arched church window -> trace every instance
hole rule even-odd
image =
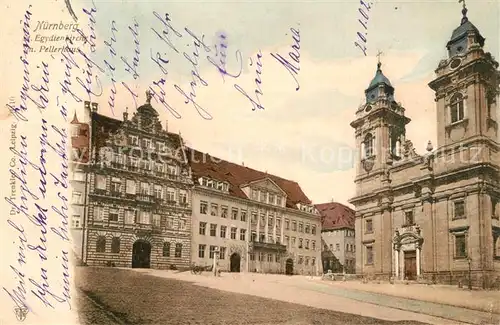
[[[464,118],[464,96],[460,93],[456,93],[458,94],[453,95],[450,101],[451,123],[452,123],[463,120]]]
[[[374,152],[373,151],[373,147],[374,139],[371,133],[370,133],[366,135],[363,142],[364,152],[364,158],[368,158],[372,156],[373,156]]]

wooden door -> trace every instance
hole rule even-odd
[[[416,252],[414,251],[410,251],[408,252],[404,252],[404,259],[405,263],[404,266],[405,274],[405,278],[409,280],[416,280],[417,276],[416,263]]]

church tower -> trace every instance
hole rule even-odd
[[[379,59],[375,76],[365,91],[365,104],[361,105],[356,112],[356,119],[350,124],[355,130],[356,146],[360,151],[356,166],[356,182],[358,185],[358,192],[363,190],[363,182],[368,181],[372,184],[378,184],[378,187],[383,187],[385,180],[383,176],[386,170],[393,164],[394,160],[400,160],[401,146],[404,142],[406,132],[405,127],[411,120],[404,115],[405,110],[401,105],[395,101],[395,91],[389,80],[383,73],[381,69],[382,65]]]
[[[429,85],[431,89],[435,91],[435,99],[437,106],[438,147],[454,145],[478,137],[482,139],[488,138],[498,142],[498,126],[495,113],[497,108],[496,98],[498,94],[499,72],[497,71],[498,65],[490,53],[485,53],[483,49],[485,39],[467,17],[467,8],[463,5],[461,24],[453,32],[451,38],[447,44],[448,58],[441,60],[438,67],[435,71],[436,77]]]
[[[356,196],[349,201],[356,206],[356,232],[363,233],[356,236],[356,269],[356,273],[375,273],[387,278],[391,276],[392,268],[391,250],[392,230],[391,232],[393,222],[391,212],[392,195],[391,182],[389,170],[394,163],[401,159],[401,145],[405,143],[406,126],[411,120],[404,115],[405,109],[395,99],[395,91],[389,80],[383,73],[379,55],[379,59],[375,76],[365,91],[365,103],[358,108],[355,120],[350,124],[355,130],[356,147],[361,151],[356,161]]]

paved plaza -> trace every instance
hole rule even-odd
[[[296,304],[275,299],[269,299],[258,296],[219,290],[197,285],[191,282],[162,276],[157,277],[127,269],[86,267],[76,269],[77,303],[79,321],[81,325],[100,324],[127,324],[220,325],[272,325],[276,324],[289,325],[356,325],[360,324],[397,325],[418,325],[423,323],[413,320],[392,322],[371,317],[366,317],[350,313],[310,307],[304,304]],[[229,278],[217,278],[223,283],[228,283],[234,280]],[[289,288],[296,294],[301,294],[301,289]],[[214,279],[203,275],[199,279]],[[246,286],[247,281],[239,281]],[[174,274],[166,272],[167,276]],[[410,314],[406,319],[412,319]]]
[[[453,324],[500,324],[500,315],[498,311],[499,292],[475,291],[471,292],[443,286],[399,285],[351,282],[332,282],[310,277],[259,274],[251,273],[224,273],[218,278],[207,272],[197,275],[186,272],[144,269],[94,268],[77,268],[77,283],[82,324],[214,324],[290,324],[297,325],[316,324],[388,324],[392,321],[398,324],[414,324],[423,323],[440,325]],[[469,296],[468,302],[463,301],[455,307],[449,304]],[[487,306],[493,306],[491,311],[486,311]]]
[[[221,277],[214,277],[209,272],[201,275],[193,275],[188,272],[176,272],[157,270],[133,270],[145,274],[193,282],[198,285],[238,293],[250,294],[314,307],[349,313],[391,321],[408,320],[415,320],[426,323],[439,325],[446,324],[500,324],[500,291],[468,291],[448,286],[428,286],[415,284],[411,285],[399,284],[392,285],[388,283],[382,284],[369,283],[365,284],[355,281],[323,281],[318,278],[302,276],[290,276],[248,273],[223,273]]]

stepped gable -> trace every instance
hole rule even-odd
[[[319,211],[321,215],[322,219],[322,231],[335,230],[344,228],[353,229],[355,228],[355,214],[354,210],[340,203],[334,202],[327,203],[319,204],[315,205]]]
[[[268,178],[275,182],[287,195],[286,208],[298,209],[296,203],[311,204],[311,202],[302,190],[300,186],[297,182],[289,180],[273,175],[213,157],[191,148],[189,148],[189,162],[192,169],[194,179],[204,176],[212,178],[221,181],[225,181],[230,184],[229,191],[232,196],[243,198],[247,198],[241,187],[251,182],[263,179]]]

